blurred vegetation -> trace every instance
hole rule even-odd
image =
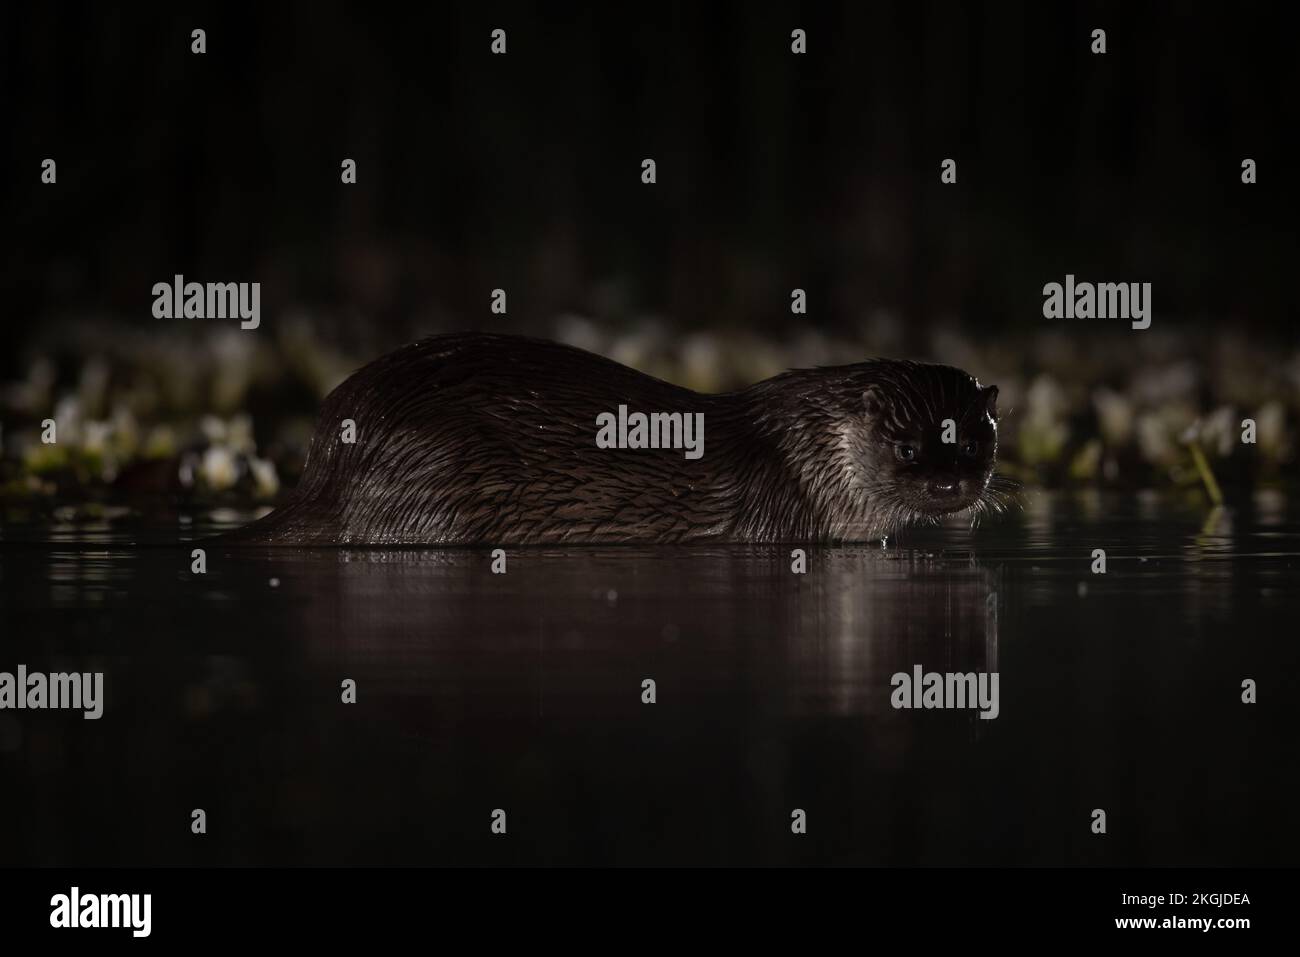
[[[1292,36],[1269,6],[1233,18],[1187,7],[1019,3],[930,7],[909,2],[766,5],[736,3],[424,5],[393,11],[324,0],[309,10],[217,4],[201,12],[211,49],[203,58],[188,52],[197,13],[187,7],[21,4],[0,36],[1,85],[15,170],[0,179],[0,199],[18,244],[0,263],[0,494],[12,501],[167,496],[269,501],[296,482],[320,398],[355,367],[421,334],[481,327],[561,339],[698,390],[737,388],[788,368],[898,355],[953,363],[1001,386],[1003,470],[1029,484],[1173,487],[1197,495],[1281,482],[1295,454],[1300,356],[1295,323],[1295,178],[1287,175],[1289,95],[1300,74]],[[150,288],[180,272],[193,280],[262,282],[263,326],[256,333],[152,318]],[[1087,280],[1153,282],[1154,326],[1044,324],[1039,289],[1071,272]],[[488,318],[487,289],[510,290],[510,317]],[[35,172],[40,157],[58,156],[58,186],[42,184]],[[488,53],[489,30],[509,27],[509,56]],[[791,26],[808,29],[808,55],[789,53]],[[1094,57],[1088,39],[1102,21],[1112,50]],[[809,315],[790,316],[792,288],[807,289]],[[958,160],[957,184],[939,183],[940,161]],[[1241,184],[1244,156],[1259,160],[1258,183]],[[340,184],[341,158],[357,160],[357,183]],[[659,163],[653,188],[638,178],[644,156]],[[43,419],[57,420],[58,443],[40,443]],[[1256,420],[1256,444],[1239,441],[1244,418]]]
[[[301,313],[268,322],[256,335],[233,328],[159,334],[98,320],[50,326],[25,359],[26,375],[0,384],[0,497],[12,501],[130,501],[164,495],[175,501],[271,502],[298,479],[320,400],[349,373],[398,341],[362,353],[340,345]],[[913,357],[955,364],[1000,387],[1000,471],[1029,485],[1183,488],[1210,497],[1227,490],[1281,483],[1296,453],[1295,425],[1300,408],[1300,351],[1289,355],[1228,332],[1203,340],[1151,330],[1046,331],[1020,339],[974,337],[954,326],[931,331],[927,349]],[[791,368],[856,362],[873,355],[906,356],[902,322],[882,311],[869,317],[856,334],[835,336],[794,328],[784,339],[748,331],[681,332],[650,316],[622,326],[570,314],[527,332],[571,343],[700,392],[733,390]],[[43,422],[54,419],[56,442],[42,442]],[[1245,419],[1254,420],[1254,444],[1242,442]],[[1205,341],[1208,355],[1198,355],[1188,343]]]

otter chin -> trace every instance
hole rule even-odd
[[[999,510],[1005,499],[994,477],[997,447],[997,390],[950,366],[878,358],[847,366],[790,371],[737,392],[705,395],[670,384],[582,350],[541,340],[488,334],[434,336],[383,356],[353,374],[325,399],[298,487],[280,509],[229,536],[232,540],[271,545],[411,545],[835,541],[878,540],[909,524],[933,522],[953,513]],[[627,442],[626,409],[642,410]],[[610,442],[617,409],[620,441]],[[687,453],[677,442],[686,422]]]

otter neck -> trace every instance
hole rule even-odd
[[[761,540],[800,539],[847,539],[870,540],[885,532],[872,500],[872,489],[856,463],[862,460],[856,446],[867,438],[858,388],[848,383],[828,382],[823,370],[800,370],[777,377],[735,395],[734,414],[747,441],[731,450],[727,467],[743,477],[738,488],[736,533]]]

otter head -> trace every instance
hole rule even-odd
[[[862,396],[869,434],[863,448],[877,499],[892,510],[899,522],[931,519],[980,506],[992,477],[997,448],[997,386],[981,387],[975,378],[954,367],[892,361],[877,367]]]

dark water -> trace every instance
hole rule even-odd
[[[0,669],[105,671],[105,715],[97,722],[64,712],[0,711],[0,864],[702,863],[1255,865],[1296,862],[1296,678],[1300,513],[1274,494],[1216,513],[1147,496],[1065,498],[1036,494],[1021,514],[981,527],[915,531],[889,547],[809,548],[806,575],[792,574],[789,547],[510,549],[506,575],[492,575],[489,549],[381,551],[240,550],[209,543],[206,575],[192,575],[189,539],[230,523],[232,515],[6,524],[0,549]],[[1000,716],[981,721],[974,710],[894,710],[889,679],[920,664],[928,671],[998,671]],[[1242,679],[1258,681],[1258,704],[1241,703]],[[1107,550],[1107,574],[1091,574],[1092,548]],[[208,833],[191,834],[191,809],[206,810]],[[1093,808],[1107,811],[1107,834],[1091,833]],[[807,812],[807,834],[791,834],[791,811]],[[506,810],[507,834],[491,834],[491,813]],[[357,681],[357,704],[340,702],[345,678]],[[656,681],[656,703],[641,702],[645,678]]]

